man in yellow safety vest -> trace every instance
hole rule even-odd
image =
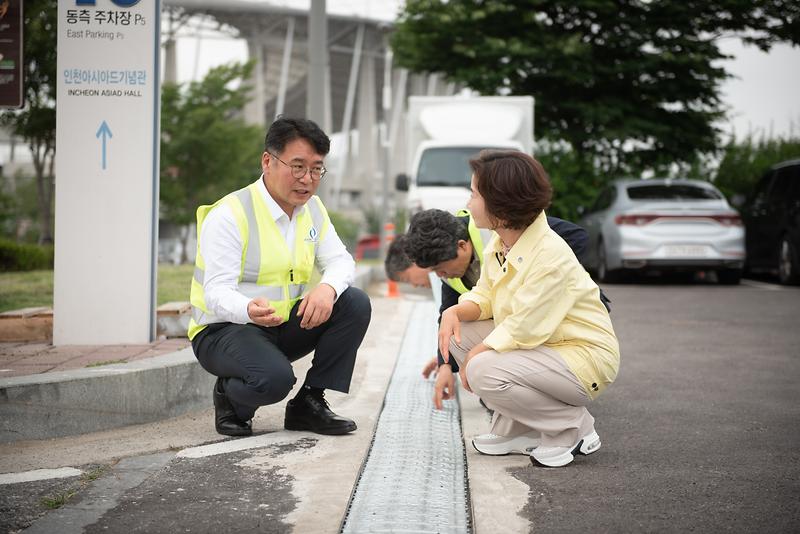
[[[369,324],[372,308],[365,292],[352,286],[356,265],[336,233],[325,208],[315,193],[326,172],[323,159],[330,149],[330,139],[313,121],[280,117],[268,129],[261,164],[263,174],[255,182],[197,210],[198,249],[191,289],[192,316],[188,333],[196,357],[205,370],[218,377],[213,390],[216,432],[237,437],[252,434],[251,421],[258,407],[279,402],[289,395],[296,381],[291,363],[314,350],[314,359],[297,396],[287,402],[284,423],[286,430],[305,430],[323,434],[343,434],[356,430],[356,422],[333,413],[324,397],[325,388],[348,393],[357,351]],[[314,288],[309,285],[315,265],[323,276]]]

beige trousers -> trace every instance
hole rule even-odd
[[[556,350],[541,346],[534,349],[518,350],[501,353],[491,350],[481,353],[470,360],[467,369],[467,379],[473,392],[481,398],[488,407],[494,410],[491,433],[504,436],[515,436],[535,431],[541,435],[542,446],[571,446],[594,429],[594,419],[585,407],[591,400],[582,385]],[[493,320],[462,322],[460,331],[461,343],[456,343],[454,336],[450,342],[450,352],[461,366],[469,350],[483,341],[494,328]]]

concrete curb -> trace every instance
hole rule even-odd
[[[128,363],[107,366],[0,379],[0,443],[61,437],[166,419],[211,406],[211,391],[215,378],[201,368],[190,347],[177,352]],[[372,281],[382,278],[382,266],[358,266],[354,286],[366,290]]]
[[[0,442],[7,442],[58,437],[153,421],[176,416],[192,410],[209,407],[213,378],[200,367],[191,349],[187,348],[175,353],[124,364],[11,378],[0,380]]]

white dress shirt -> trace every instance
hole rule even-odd
[[[241,269],[243,243],[232,210],[226,204],[220,204],[209,213],[203,223],[199,239],[200,252],[205,262],[204,287],[205,302],[210,312],[222,321],[243,324],[251,322],[246,308],[251,299],[238,291],[238,280]],[[325,283],[334,288],[337,298],[353,282],[355,271],[355,262],[336,233],[334,227],[330,223],[327,233],[318,246],[315,263],[322,274],[321,283]],[[278,205],[266,189],[262,175],[256,183],[259,192],[262,196],[291,254],[294,255],[294,248],[297,216],[304,207],[296,207],[291,220]]]

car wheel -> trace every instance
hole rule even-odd
[[[742,276],[742,269],[721,269],[716,271],[717,277],[719,283],[725,285],[735,285],[739,284]]]
[[[780,283],[786,285],[795,285],[800,283],[800,266],[798,263],[796,253],[785,235],[781,240],[779,247],[778,262],[778,273]]]
[[[617,278],[617,272],[608,269],[605,247],[603,241],[598,241],[597,260],[597,267],[596,274],[598,282],[614,282]]]

